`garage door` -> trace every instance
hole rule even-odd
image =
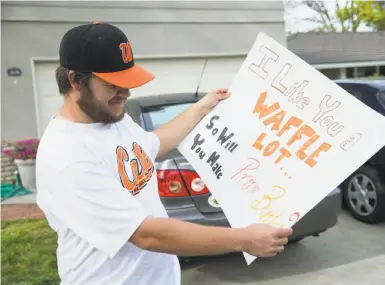
[[[146,96],[154,94],[161,94],[184,93],[207,92],[215,88],[229,87],[235,75],[241,66],[244,59],[243,57],[225,57],[223,58],[211,58],[167,59],[146,59],[136,60],[136,62],[151,71],[156,75],[156,79],[142,87],[131,90],[133,96]],[[37,115],[38,134],[41,136],[48,123],[60,107],[63,101],[63,97],[59,93],[56,83],[55,76],[55,70],[58,66],[58,62],[54,62],[34,61],[35,77],[35,97],[38,114]]]
[[[42,134],[50,119],[55,115],[57,111],[60,107],[63,101],[63,97],[59,93],[55,78],[55,70],[59,64],[51,62],[35,62],[34,66],[35,68],[35,100],[37,115],[37,123],[38,135],[40,138]]]

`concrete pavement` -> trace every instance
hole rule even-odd
[[[37,193],[35,192],[34,193],[22,196],[15,196],[7,199],[1,202],[1,204],[6,205],[14,205],[25,204],[29,204],[36,203],[36,199]],[[37,190],[32,190],[35,191],[36,191]]]
[[[353,280],[362,285],[385,285],[385,223],[374,225],[367,225],[354,220],[349,214],[344,211],[340,215],[338,225],[317,237],[309,237],[296,244],[288,245],[284,252],[272,258],[258,259],[248,267],[241,254],[233,254],[215,257],[203,257],[195,258],[186,263],[182,261],[182,285],[189,285],[197,284],[224,285],[246,284],[269,285],[338,285],[353,284]]]
[[[254,283],[243,283],[246,284],[271,285],[316,285],[350,285],[354,284],[367,285],[385,285],[385,255],[381,255],[379,256],[331,268],[298,275]]]

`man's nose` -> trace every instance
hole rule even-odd
[[[119,88],[117,93],[119,96],[128,97],[131,95],[130,90],[128,89]]]

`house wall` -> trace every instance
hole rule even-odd
[[[2,43],[1,51],[2,61],[2,102],[1,107],[2,125],[1,134],[3,139],[11,140],[37,136],[37,129],[31,63],[31,58],[58,58],[59,43],[64,33],[69,29],[80,24],[96,21],[112,23],[122,29],[127,35],[132,44],[135,58],[142,58],[199,56],[204,57],[238,55],[246,55],[260,30],[267,33],[280,43],[286,46],[282,1],[206,2],[180,1],[176,2],[156,1],[122,1],[52,2],[48,1],[34,2],[24,2],[2,1],[2,23],[1,27]],[[21,68],[22,76],[8,76],[6,70],[12,67]]]

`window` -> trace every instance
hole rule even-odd
[[[379,67],[379,71],[380,75],[385,76],[385,66],[384,65]]]
[[[350,84],[340,83],[336,85],[338,85],[346,91],[355,97],[359,100],[361,101],[363,97],[362,87],[356,86],[358,85],[353,85],[353,86]]]
[[[377,96],[378,100],[384,109],[385,111],[385,91],[381,91],[381,92],[377,94]]]
[[[334,69],[320,69],[320,72],[324,74],[324,75],[330,79],[339,79],[340,77],[340,69],[336,69],[338,68]]]
[[[141,113],[139,119],[139,124],[142,128],[146,129],[145,124],[143,113]]]
[[[364,67],[357,67],[357,76],[358,78],[363,77],[369,77],[374,75],[375,73],[376,75],[376,67],[374,66],[366,66]]]
[[[192,102],[188,103],[187,103],[171,105],[156,107],[151,107],[146,110],[146,112],[149,116],[152,122],[153,126],[154,129],[166,123],[171,120],[184,111],[190,106],[194,103]]]
[[[362,93],[359,91],[358,90],[346,89],[346,91],[347,91],[352,95],[357,98],[357,99],[362,100]]]
[[[354,72],[354,68],[346,68],[346,78],[354,78],[355,76]]]

